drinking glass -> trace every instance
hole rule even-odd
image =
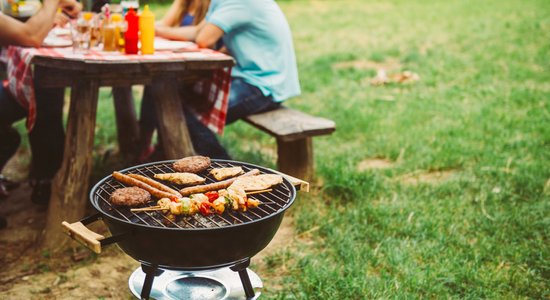
[[[118,39],[116,35],[116,29],[115,24],[105,24],[103,27],[103,50],[106,51],[114,51],[118,50]]]
[[[92,31],[92,21],[93,13],[86,12],[79,15],[78,19],[73,23],[71,23],[71,35],[73,43],[73,53],[86,53],[90,50]]]
[[[100,25],[101,24],[100,20],[99,15],[95,14],[90,21],[90,47],[97,47],[102,41],[102,37]]]

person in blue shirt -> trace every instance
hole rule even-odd
[[[198,25],[186,28],[160,28],[160,33],[173,39],[193,40],[201,47],[213,48],[219,39],[223,40],[225,51],[235,59],[236,63],[232,70],[232,78],[226,124],[230,124],[249,115],[279,107],[281,102],[300,94],[300,87],[291,31],[288,23],[283,13],[274,0],[212,0],[205,19]],[[197,120],[186,106],[185,114],[194,148],[198,154],[204,155],[214,158],[228,159],[229,155],[217,139],[214,133]]]
[[[175,0],[172,4],[167,12],[161,20],[156,25],[156,35],[170,40],[171,36],[162,35],[162,29],[159,33],[159,28],[176,28],[196,25],[204,19],[211,0]],[[144,162],[153,159],[150,155],[153,155],[154,149],[152,145],[152,138],[157,126],[157,121],[155,113],[154,100],[149,87],[145,87],[141,105],[139,126],[140,124],[140,143],[139,147],[140,151],[138,162]]]

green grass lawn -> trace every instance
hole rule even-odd
[[[332,136],[315,139],[316,161],[320,185],[318,191],[307,197],[301,196],[292,211],[300,238],[294,247],[271,258],[274,276],[285,270],[282,288],[271,290],[267,281],[267,298],[284,299],[445,298],[550,298],[550,185],[550,3],[542,1],[289,1],[280,3],[293,29],[303,94],[287,105],[335,120],[338,128]],[[267,164],[274,162],[269,152],[256,152],[274,143],[244,123],[229,127],[224,139],[236,157]],[[370,86],[369,79],[377,72],[370,66],[375,63],[395,65],[395,71],[410,70],[420,75],[421,81],[410,85]],[[361,161],[376,158],[392,163],[390,168],[359,170]],[[242,136],[262,142],[254,147],[242,146]],[[433,174],[447,174],[438,178]]]
[[[460,1],[305,1],[279,1],[292,27],[299,66],[303,95],[288,102],[289,106],[332,119],[337,123],[337,130],[332,136],[315,138],[317,177],[313,193],[301,195],[289,213],[294,217],[297,236],[285,249],[267,258],[271,270],[261,274],[265,287],[262,297],[266,299],[470,298],[550,298],[550,3],[546,1]],[[275,141],[242,122],[227,128],[222,140],[236,159],[274,167]],[[111,97],[102,91],[96,140],[98,157],[105,148],[115,147],[116,138]],[[394,67],[389,72],[408,70],[420,74],[420,81],[409,85],[370,86],[369,81],[376,73],[376,64]],[[386,163],[386,168],[359,168],[375,159]],[[154,6],[157,12],[167,7]]]

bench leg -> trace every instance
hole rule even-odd
[[[310,136],[305,138],[288,142],[277,140],[278,156],[277,162],[278,170],[284,173],[303,180],[309,181],[313,178],[314,172],[314,164],[312,138]]]

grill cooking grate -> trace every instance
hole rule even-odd
[[[129,207],[119,207],[112,205],[109,200],[111,194],[115,189],[127,187],[110,176],[95,187],[91,194],[93,203],[95,207],[108,215],[125,222],[155,227],[191,229],[196,228],[216,228],[246,223],[264,218],[282,211],[291,204],[296,192],[291,184],[285,179],[282,184],[273,187],[271,192],[251,195],[252,198],[259,199],[262,203],[259,207],[250,209],[246,212],[234,211],[226,211],[222,215],[214,214],[203,216],[199,213],[191,216],[178,217],[175,223],[160,212],[131,212]],[[124,174],[134,173],[153,178],[154,174],[176,172],[172,167],[172,161],[161,162],[134,167],[123,171]],[[217,182],[209,173],[212,168],[241,166],[245,173],[255,168],[259,169],[261,174],[275,173],[271,170],[239,162],[219,160],[212,160],[211,167],[198,175],[206,178],[206,183]],[[161,182],[177,190],[181,189],[181,186],[165,182]],[[143,207],[155,205],[158,199],[154,199]]]

